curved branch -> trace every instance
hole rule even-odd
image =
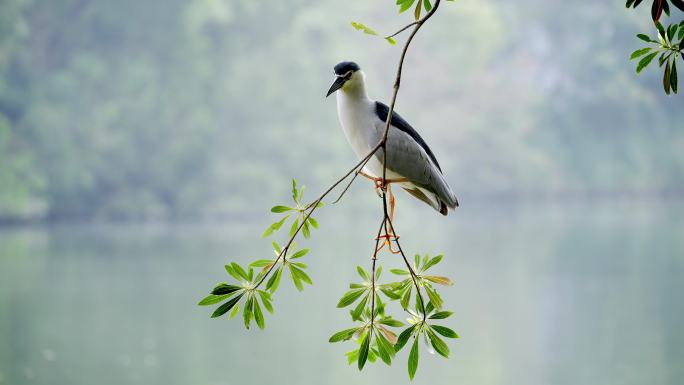
[[[418,22],[419,21],[415,21],[403,27],[396,32],[392,34],[385,37],[385,39],[393,38],[406,30],[412,26],[416,25]]]

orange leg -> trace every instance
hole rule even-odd
[[[409,181],[405,178],[389,179],[385,179],[371,176],[361,171],[359,173],[363,176],[375,182],[376,190],[379,196],[382,196],[383,190],[387,192],[389,199],[389,223],[387,223],[385,234],[379,236],[377,239],[384,239],[383,244],[376,250],[379,251],[387,245],[389,251],[395,255],[401,252],[398,250],[394,250],[392,244],[392,239],[397,240],[399,239],[399,235],[395,234],[392,224],[394,223],[394,216],[396,201],[390,185],[392,183],[399,183]]]

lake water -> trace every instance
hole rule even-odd
[[[275,315],[266,314],[266,330],[245,330],[239,319],[209,319],[211,309],[195,305],[216,282],[228,279],[222,266],[231,257],[241,262],[269,256],[269,242],[258,239],[267,218],[208,225],[67,225],[0,229],[0,385],[184,384],[202,385],[235,384],[408,384],[404,350],[391,368],[376,362],[361,373],[343,357],[352,345],[327,343],[331,333],[350,326],[347,312],[334,307],[350,280],[356,281],[355,264],[369,265],[370,237],[379,220],[361,212],[339,210],[321,214],[322,227],[307,244],[314,250],[304,258],[315,284],[299,293],[284,279],[275,299]],[[681,204],[626,203],[605,205],[465,207],[445,219],[421,209],[398,215],[397,225],[408,252],[445,252],[445,260],[435,268],[455,281],[455,285],[443,290],[443,298],[455,315],[443,323],[457,330],[462,338],[449,342],[452,352],[449,361],[422,351],[416,384],[641,384],[681,384],[684,373],[684,210]],[[395,255],[383,254],[380,261],[386,270],[402,265]]]

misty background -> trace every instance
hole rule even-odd
[[[369,181],[358,180],[341,203],[320,209],[320,227],[304,245],[314,250],[306,257],[314,284],[299,294],[287,281],[274,299],[275,315],[266,314],[266,331],[245,331],[239,320],[209,319],[210,310],[195,305],[215,283],[227,279],[222,265],[271,256],[270,241],[259,236],[275,218],[268,208],[289,201],[291,177],[307,186],[305,198],[312,199],[357,161],[338,124],[335,99],[325,97],[337,61],[354,60],[366,71],[370,97],[388,102],[403,38],[395,46],[352,29],[350,21],[362,22],[384,35],[411,21],[410,12],[398,16],[394,1],[82,0],[1,0],[0,15],[0,384],[347,384],[408,383],[403,352],[390,369],[379,362],[360,372],[343,357],[352,346],[326,343],[331,333],[351,326],[346,312],[334,307],[360,265],[367,266],[381,207]],[[643,44],[634,35],[652,30],[648,5],[627,11],[623,1],[446,1],[415,38],[407,57],[396,108],[431,146],[462,206],[445,218],[399,191],[396,226],[408,253],[446,254],[438,269],[457,283],[443,291],[447,308],[456,312],[448,324],[462,336],[449,344],[453,355],[448,361],[422,351],[416,384],[678,384],[684,375],[684,309],[680,303],[684,290],[684,98],[663,94],[660,71],[648,67],[639,77],[628,55]],[[380,260],[386,271],[402,264],[385,253]],[[673,8],[673,21],[683,15]]]
[[[289,178],[297,177],[316,191],[336,178],[354,159],[338,124],[334,100],[323,97],[332,79],[332,66],[342,60],[356,60],[367,73],[371,98],[388,101],[400,48],[351,29],[349,20],[359,20],[380,31],[393,31],[410,19],[382,1],[352,3],[300,1],[274,2],[218,1],[48,1],[4,0],[0,10],[0,214],[2,220],[41,219],[202,219],[249,215],[286,194]],[[475,200],[634,198],[682,195],[684,176],[684,112],[682,98],[662,96],[658,70],[636,76],[629,54],[641,45],[634,34],[650,30],[647,7],[629,12],[618,2],[545,2],[525,0],[512,4],[497,1],[448,3],[420,34],[409,54],[397,108],[429,142],[463,203]]]

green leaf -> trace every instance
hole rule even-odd
[[[252,262],[249,266],[252,267],[257,267],[257,268],[269,266],[275,262],[274,260],[262,259]]]
[[[231,265],[232,264],[226,264],[228,265],[224,265],[224,267],[227,273],[235,279],[239,281],[243,280],[242,279],[242,277],[235,271]]]
[[[288,257],[288,259],[295,259],[300,258],[304,256],[309,253],[310,249],[309,248],[306,248],[299,250],[293,254],[294,255]]]
[[[249,276],[247,272],[238,264],[234,262],[232,264],[231,262],[231,267],[235,273],[245,281],[249,281]]]
[[[272,244],[272,246],[274,250],[276,255],[278,255],[282,252],[282,248],[281,247],[277,242],[273,241]]]
[[[659,37],[664,41],[666,41],[666,32],[662,24],[658,21],[654,24],[656,24],[656,27],[659,33]]]
[[[402,322],[391,318],[385,318],[383,319],[378,321],[378,323],[393,327],[400,327],[404,325]]]
[[[421,311],[422,312],[426,313],[424,305],[422,296],[421,296],[419,291],[418,290],[415,296],[416,308],[416,309]]]
[[[636,36],[640,39],[646,42],[657,42],[653,40],[648,36],[644,34],[637,34]]]
[[[404,293],[401,298],[400,303],[403,309],[405,310],[407,309],[409,305],[412,288],[409,286]]]
[[[349,328],[351,329],[346,329],[338,332],[334,334],[330,337],[329,342],[332,343],[349,340],[359,328]]]
[[[382,266],[378,266],[376,269],[375,274],[375,280],[378,281],[381,275],[382,271]]]
[[[673,41],[671,40],[675,37],[678,26],[677,24],[672,24],[668,27],[667,32],[667,36],[669,41]]]
[[[414,259],[414,268],[416,271],[420,271],[421,259],[419,254],[415,254]]]
[[[391,37],[385,37],[385,39],[388,43],[392,45],[396,45],[396,41]]]
[[[438,333],[445,337],[452,338],[459,338],[458,334],[450,328],[438,325],[430,325],[431,328]]]
[[[211,294],[216,295],[222,295],[231,294],[237,291],[242,289],[241,287],[233,285],[223,284],[219,284],[212,290]]]
[[[399,336],[395,345],[395,351],[397,352],[401,350],[405,345],[408,341],[413,332],[416,327],[416,325],[412,325],[403,331],[402,332]]]
[[[289,215],[287,215],[280,220],[272,224],[262,233],[262,237],[264,238],[270,236],[274,231],[278,231],[289,217]]]
[[[431,282],[446,286],[451,286],[454,284],[453,283],[449,278],[440,276],[423,276],[421,277]]]
[[[265,326],[263,314],[259,304],[257,300],[255,298],[253,301],[253,308],[254,318],[259,328],[263,330]]]
[[[391,365],[391,361],[395,354],[394,346],[386,339],[382,333],[376,333],[375,337],[378,349],[378,352],[381,358],[388,366]]]
[[[232,320],[238,314],[239,310],[240,307],[236,305],[230,313],[228,317]]]
[[[273,293],[277,290],[281,278],[282,272],[282,267],[279,267],[272,275],[267,282],[266,289]]]
[[[363,23],[355,22],[351,22],[352,27],[356,28],[355,29],[363,32],[370,35],[378,35],[378,33],[364,24]]]
[[[380,291],[391,300],[396,300],[401,298],[401,296],[397,294],[392,290],[389,288],[384,286],[380,286]]]
[[[217,295],[209,294],[209,295],[203,298],[198,304],[200,306],[206,306],[215,304],[221,302],[226,299],[230,297],[230,295]]]
[[[362,370],[367,360],[370,346],[370,333],[364,333],[361,342],[359,351],[358,362],[358,366],[359,370]]]
[[[281,213],[293,210],[292,208],[287,206],[282,205],[278,205],[271,208],[271,210],[272,213]]]
[[[420,0],[418,0],[414,12],[414,17],[416,21],[420,19],[420,16],[422,8],[422,1]]]
[[[390,269],[390,272],[396,275],[409,275],[409,272],[405,270],[401,269]]]
[[[634,59],[643,55],[649,52],[652,49],[649,47],[645,47],[647,48],[638,49],[633,52],[630,56],[630,60]]]
[[[659,61],[659,65],[662,67],[666,60],[670,58],[668,57],[672,54],[667,52],[669,51],[664,51],[660,56],[658,59]],[[667,54],[667,58],[666,56]]]
[[[365,271],[361,266],[357,266],[357,271],[358,273],[364,281],[369,282],[371,281],[371,278],[368,272]]]
[[[400,3],[400,8],[399,13],[402,13],[409,9],[413,4],[416,1],[414,0],[407,0]]]
[[[356,289],[349,291],[342,297],[337,305],[338,308],[342,308],[347,306],[351,304],[363,294],[368,289],[364,288],[362,289]]]
[[[308,275],[301,269],[297,267],[292,264],[290,264],[290,268],[293,273],[293,274],[297,275],[298,278],[304,282],[311,285],[312,281]]]
[[[220,316],[224,314],[234,307],[240,300],[243,297],[244,293],[240,293],[242,294],[237,295],[216,309],[212,315],[211,318],[215,318]]]
[[[416,337],[413,344],[409,355],[408,362],[408,369],[409,377],[411,380],[414,378],[418,365],[419,354],[418,345],[418,340]]]
[[[302,200],[305,188],[305,187],[303,184],[300,189],[297,197],[296,202],[301,202]]]
[[[427,12],[430,12],[432,8],[432,5],[429,0],[424,0],[423,3],[424,3],[424,7]]]
[[[433,332],[430,329],[427,333],[428,336],[432,345],[437,352],[441,355],[447,359],[450,351],[446,343],[441,339]]]
[[[297,202],[297,197],[298,193],[297,188],[297,183],[295,179],[293,177],[292,182],[292,195],[293,201]]]
[[[677,76],[676,61],[676,57],[672,62],[672,67],[670,76],[671,88],[674,93],[677,94],[678,90],[678,81]]]
[[[296,273],[294,269],[295,269],[291,264],[290,267],[290,274],[293,282],[298,291],[303,291],[303,285],[300,278]]]
[[[309,217],[308,220],[308,221],[313,228],[317,229],[319,228],[319,224],[318,223],[313,217]]]
[[[430,300],[430,303],[438,310],[440,310],[443,304],[443,301],[439,295],[435,290],[428,287],[425,287],[428,296]]]
[[[361,315],[365,309],[368,301],[369,295],[365,295],[357,305],[351,312],[352,319],[353,321],[357,321],[361,320]]]
[[[668,59],[665,69],[663,79],[663,86],[665,91],[669,96],[671,89],[671,84],[670,77],[671,71],[670,62]]]
[[[253,297],[248,297],[243,309],[243,319],[246,329],[250,329],[250,322],[253,317],[253,304],[254,300]]]
[[[310,236],[310,230],[308,221],[305,221],[302,227],[302,233],[307,240]]]
[[[269,313],[273,313],[273,309],[270,296],[267,292],[260,290],[258,292],[264,306]]]
[[[447,318],[453,314],[453,312],[449,311],[440,311],[428,317],[428,318],[433,319],[443,319]]]
[[[440,263],[443,258],[443,255],[438,255],[428,260],[423,266],[422,271],[426,271],[427,270],[431,267],[439,263]]]
[[[293,237],[299,226],[299,218],[296,218],[292,225],[290,229],[290,237]]]
[[[346,357],[347,355],[348,364],[350,365],[358,360],[359,350],[360,349],[358,349],[345,353]]]
[[[637,67],[636,72],[639,73],[647,66],[648,66],[658,53],[659,52],[654,52],[650,54],[649,54],[641,59],[638,64]]]

